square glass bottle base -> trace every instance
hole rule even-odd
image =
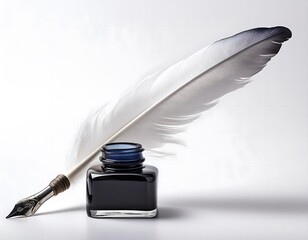
[[[90,217],[97,218],[152,218],[156,216],[157,214],[157,209],[155,209],[150,211],[132,210],[90,210],[88,213]]]

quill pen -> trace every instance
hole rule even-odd
[[[213,106],[221,96],[244,86],[250,82],[249,78],[263,69],[271,58],[278,53],[283,42],[288,40],[291,36],[291,31],[284,27],[275,27],[271,28],[259,28],[248,30],[218,41],[170,67],[163,71],[151,75],[138,85],[126,93],[116,102],[100,109],[89,117],[81,127],[69,160],[76,165],[67,175],[60,174],[42,191],[18,202],[7,218],[18,216],[32,216],[45,201],[69,188],[71,182],[77,178],[78,174],[83,172],[99,151],[103,144],[115,141],[122,141],[141,142],[146,149],[156,149],[166,143],[177,143],[177,139],[173,136],[185,130],[188,124],[195,120],[206,110]]]

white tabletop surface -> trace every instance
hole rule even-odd
[[[0,239],[44,240],[53,239],[163,239],[308,240],[308,115],[307,72],[308,2],[303,0],[290,1],[286,0],[232,1],[215,0],[101,1],[1,0],[0,5],[0,163]],[[87,217],[85,209],[85,190],[83,177],[68,191],[46,202],[34,217],[6,220],[5,218],[17,201],[36,192],[46,186],[57,174],[66,172],[66,158],[78,128],[87,115],[143,78],[159,69],[168,67],[214,41],[247,29],[263,26],[269,27],[278,25],[289,27],[293,33],[292,39],[283,45],[281,51],[262,72],[256,75],[248,86],[224,97],[218,104],[190,127],[184,137],[188,146],[176,148],[177,156],[173,158],[153,159],[147,156],[147,162],[159,167],[159,216],[154,219],[94,219]]]

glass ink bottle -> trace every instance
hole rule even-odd
[[[100,157],[101,164],[90,167],[87,172],[87,213],[89,217],[99,218],[112,217],[130,217],[148,218],[155,217],[157,213],[157,182],[158,170],[155,166],[144,165],[143,149],[141,145],[136,143],[122,142],[105,144],[101,150],[102,154]]]

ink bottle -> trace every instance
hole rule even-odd
[[[104,145],[101,150],[102,154],[99,159],[102,163],[89,168],[87,172],[87,213],[89,217],[99,218],[114,217],[129,217],[148,218],[155,217],[157,213],[157,183],[158,169],[153,166],[143,164],[144,160],[143,153],[144,150],[140,144],[125,142],[118,142]]]

